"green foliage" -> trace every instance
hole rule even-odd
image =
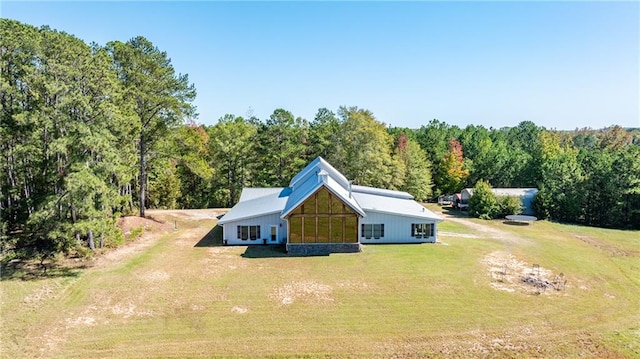
[[[337,163],[338,158],[335,158],[337,145],[339,141],[339,137],[341,129],[341,125],[340,121],[333,112],[325,108],[321,108],[317,112],[313,121],[311,121],[309,128],[309,149],[308,147],[309,158],[313,159],[319,156],[332,163]]]
[[[492,187],[488,182],[481,180],[476,183],[473,189],[473,194],[469,201],[469,211],[470,215],[483,219],[492,219],[497,217],[500,213],[500,206],[496,197],[491,191]]]
[[[346,176],[357,184],[392,189],[397,189],[402,185],[404,174],[403,165],[400,160],[392,155],[393,137],[388,133],[384,124],[377,121],[370,111],[353,107],[340,107],[339,114],[342,121],[333,164]]]
[[[107,44],[107,49],[112,58],[113,66],[117,72],[122,85],[126,101],[123,105],[131,109],[131,114],[139,130],[138,145],[140,175],[138,179],[139,202],[140,216],[144,217],[145,208],[147,204],[147,162],[150,156],[159,155],[154,150],[158,142],[163,139],[169,130],[195,114],[195,109],[191,104],[197,94],[193,84],[189,84],[188,75],[176,74],[169,57],[144,37],[138,36],[125,43],[118,41],[113,41]],[[166,200],[155,198],[156,202]]]
[[[141,236],[145,232],[145,228],[143,226],[139,226],[134,228],[126,235],[125,239],[128,240],[132,240],[136,239]]]
[[[402,163],[404,167],[404,178],[403,183],[399,189],[407,192],[413,195],[417,200],[421,201],[431,197],[433,184],[431,178],[431,165],[427,159],[427,155],[417,142],[406,137],[403,131],[398,136],[396,142],[396,155]]]
[[[178,166],[186,168],[193,177],[210,177],[197,155],[207,152],[184,149],[189,146],[197,147],[188,135],[182,136],[183,147],[176,149],[166,145],[166,130],[194,112],[188,103],[196,93],[184,75],[175,75],[167,56],[140,36],[126,44],[114,42],[103,48],[96,45],[89,46],[75,37],[43,27],[39,29],[10,20],[0,19],[1,113],[0,140],[2,151],[0,163],[0,200],[3,247],[31,256],[46,257],[58,252],[82,254],[86,245],[92,250],[101,246],[116,244],[123,241],[115,225],[116,214],[131,212],[137,203],[132,195],[135,190],[145,192],[146,172],[136,177],[135,166],[137,159],[179,158]],[[152,174],[151,178],[169,177],[163,186],[171,188],[178,179],[174,164],[172,176],[168,176],[165,167]],[[178,201],[179,194],[163,196],[162,201]]]
[[[121,190],[130,176],[128,158],[131,153],[131,123],[124,106],[120,106],[122,98],[120,83],[105,50],[96,46],[89,46],[72,36],[54,31],[46,27],[39,29],[10,20],[0,19],[0,42],[2,90],[2,108],[0,132],[3,153],[0,174],[2,220],[7,233],[16,233],[15,250],[34,256],[49,256],[57,252],[69,253],[81,246],[88,245],[95,248],[95,237],[103,238],[114,228],[113,215],[125,202]]]
[[[252,169],[259,163],[256,154],[256,142],[258,130],[256,124],[241,117],[236,117],[232,115],[227,115],[219,120],[217,124],[207,129],[209,137],[208,151],[211,159],[210,166],[216,168],[216,175],[212,177],[213,188],[211,195],[211,201],[214,206],[230,207],[238,201],[242,188],[250,184],[253,179]]]
[[[540,155],[542,163],[541,168],[541,184],[535,208],[540,217],[565,222],[576,221],[582,217],[583,195],[582,186],[584,182],[584,174],[576,156],[578,152],[570,148],[561,148],[558,136],[548,133],[541,133],[542,151]]]
[[[178,171],[175,160],[159,159],[154,161],[153,166],[154,170],[150,173],[148,189],[149,199],[149,203],[152,208],[171,209],[176,208],[181,197],[181,179],[178,175]]]
[[[499,209],[496,218],[503,218],[508,215],[521,214],[523,209],[522,205],[522,201],[520,198],[512,196],[497,196],[497,200]]]
[[[307,130],[308,126],[306,120],[294,117],[292,113],[283,109],[276,109],[267,121],[259,126],[257,135],[258,169],[256,173],[258,183],[262,185],[281,186],[286,186],[294,175],[302,169],[307,163],[304,154],[306,150]]]
[[[463,152],[461,144],[456,139],[450,139],[448,146],[448,150],[440,161],[438,181],[437,183],[443,194],[444,193],[455,193],[461,191],[469,174],[469,170],[465,165]]]

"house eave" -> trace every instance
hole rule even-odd
[[[242,221],[250,219],[257,218],[269,215],[278,214],[282,211],[281,210],[278,210],[274,211],[266,212],[262,213],[248,216],[244,217],[234,218],[235,219],[224,221],[224,217],[216,223],[219,225],[223,225],[227,223],[234,222]]]
[[[427,217],[425,216],[402,213],[395,212],[391,211],[387,211],[375,209],[364,209],[365,212],[371,212],[384,214],[397,216],[400,217],[405,217],[419,219],[427,219],[432,220],[435,222],[440,222],[444,221],[444,219],[437,217]]]

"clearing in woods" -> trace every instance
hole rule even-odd
[[[574,357],[617,358],[640,357],[640,233],[556,224],[542,221],[529,226],[511,226],[498,221],[482,221],[443,214],[446,219],[440,226],[440,244],[364,246],[363,253],[310,257],[287,257],[279,247],[220,247],[219,228],[214,228],[219,210],[184,210],[176,211],[147,211],[152,220],[128,219],[122,224],[126,233],[145,226],[141,237],[90,261],[65,263],[65,268],[27,276],[19,270],[3,266],[1,306],[0,356],[8,358],[163,357],[453,357]]]

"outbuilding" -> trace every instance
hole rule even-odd
[[[530,215],[534,215],[535,213],[533,207],[533,201],[539,190],[535,188],[492,188],[491,190],[494,195],[498,197],[516,197],[521,199],[523,212],[521,214]],[[470,199],[473,195],[473,188],[466,188],[461,191],[459,208],[464,209],[468,208]]]

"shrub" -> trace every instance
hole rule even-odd
[[[499,207],[499,212],[495,218],[502,218],[508,215],[521,214],[523,209],[522,206],[522,202],[520,198],[512,196],[502,196],[497,198]]]
[[[500,207],[496,196],[492,193],[490,184],[485,181],[481,180],[476,183],[473,189],[473,195],[470,199],[469,204],[469,211],[470,215],[483,219],[489,219],[496,218],[496,216],[500,214]]]
[[[143,226],[140,226],[133,228],[130,232],[126,237],[126,240],[134,240],[136,239],[144,233],[145,229]]]

